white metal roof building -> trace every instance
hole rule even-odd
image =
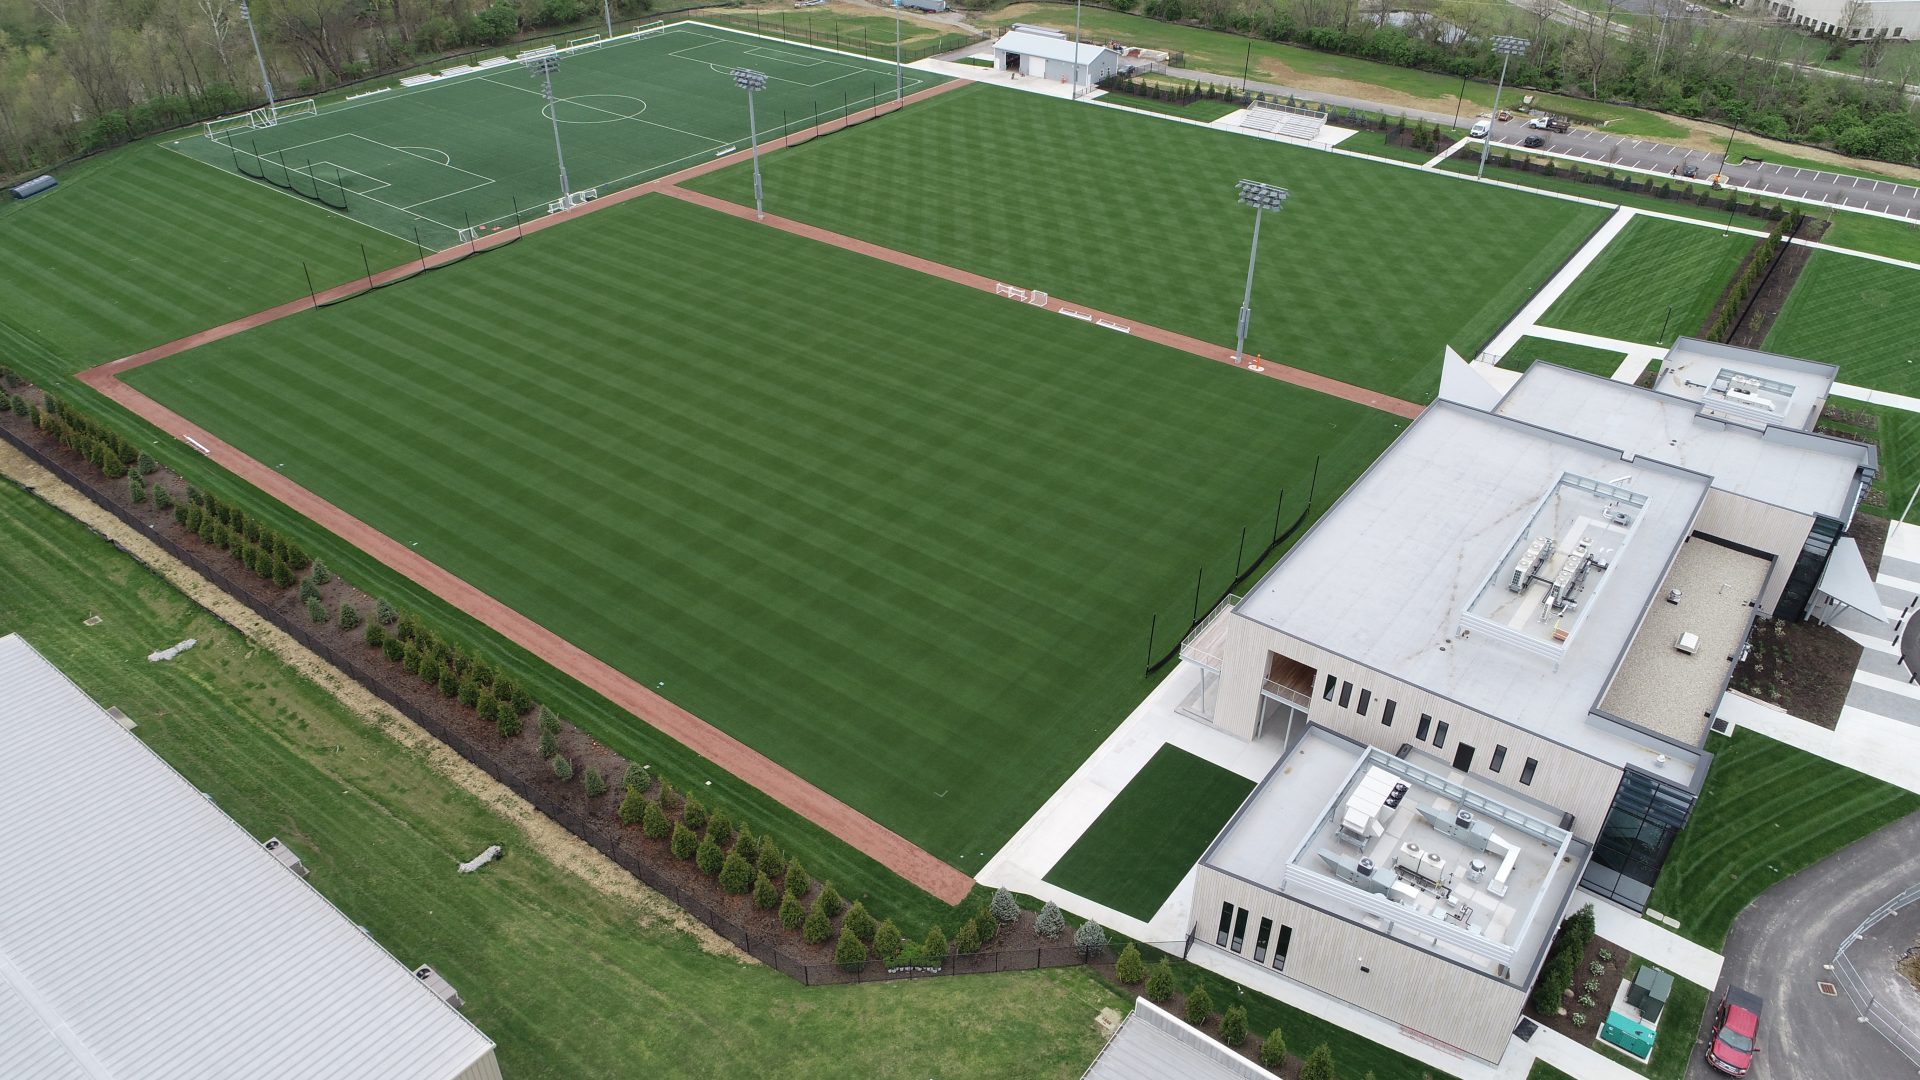
[[[499,1080],[492,1042],[16,635],[0,637],[0,892],[0,1075],[10,1080],[388,1078]]]
[[[1119,54],[1106,46],[1084,43],[1076,43],[1059,32],[1037,27],[1017,26],[1000,38],[994,45],[995,69],[1013,71],[1029,77],[1048,78],[1090,88],[1118,71]]]

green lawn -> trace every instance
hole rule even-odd
[[[1879,449],[1879,474],[1861,505],[1862,511],[1884,518],[1895,518],[1905,509],[1908,499],[1920,483],[1920,414],[1894,407],[1835,397],[1828,401],[1832,407],[1866,413],[1872,422],[1866,424],[1822,420],[1819,430],[1875,443]]]
[[[933,54],[954,50],[979,39],[977,35],[950,31],[944,32],[910,19],[895,20],[891,14],[865,15],[819,7],[815,9],[732,12],[720,11],[695,11],[693,17],[701,21],[792,41],[857,53],[891,61],[895,54],[895,33],[898,26],[901,58],[909,63]]]
[[[1143,920],[1150,920],[1253,788],[1253,782],[1169,744],[1162,747],[1045,876],[1049,883]]]
[[[402,89],[365,100],[331,103],[317,115],[210,140],[195,132],[167,145],[210,166],[261,177],[396,236],[438,250],[456,245],[464,228],[498,229],[542,215],[559,195],[553,124],[538,80],[514,64],[444,82]],[[727,76],[732,68],[753,67],[769,77],[755,99],[758,130],[771,137],[895,97],[894,66],[699,26],[678,25],[642,38],[568,55],[551,82],[571,189],[596,188],[604,194],[743,147],[748,135],[748,105]],[[908,69],[903,89],[910,94],[945,81],[941,76]]]
[[[1141,111],[1174,116],[1206,124],[1241,108],[1238,104],[1222,100],[1201,99],[1186,103],[1163,101],[1131,94],[1110,93],[1100,99],[1103,104],[1121,106]]]
[[[1551,1065],[1543,1060],[1536,1060],[1527,1076],[1527,1080],[1576,1080],[1571,1075]]]
[[[1214,342],[1232,343],[1253,222],[1233,194],[1236,180],[1251,177],[1286,186],[1293,195],[1283,211],[1265,217],[1248,349],[1266,357],[1421,402],[1433,397],[1443,345],[1472,356],[1601,222],[1603,211],[1340,156],[989,87],[947,93],[912,112],[776,155],[764,162],[768,210]],[[751,200],[751,173],[737,168],[705,176],[691,186],[730,199]],[[926,174],[946,178],[938,197],[906,197]],[[1034,183],[1033,162],[1044,159],[1051,175],[1073,176],[1074,183]]]
[[[1830,215],[1832,223],[1821,242],[1920,263],[1920,226],[1858,213],[1835,212]]]
[[[1611,379],[1627,354],[1572,343],[1530,336],[1521,339],[1500,358],[1499,366],[1524,371],[1537,360],[1544,360]]]
[[[7,302],[0,305],[0,356],[17,370],[42,378],[66,374],[307,294],[307,272],[321,289],[364,274],[362,247],[375,270],[414,256],[413,246],[295,200],[274,189],[248,184],[163,149],[158,143],[144,143],[59,171],[60,187],[27,201],[0,201],[0,225],[11,270]]]
[[[1552,305],[1542,320],[1548,326],[1644,344],[1666,344],[1683,335],[1697,334],[1755,239],[1656,218],[1638,217],[1632,220],[1561,297]]]
[[[1733,919],[1766,888],[1920,807],[1920,797],[1756,733],[1745,730],[1732,737],[1710,734],[1707,749],[1715,755],[1701,798],[1669,856],[1650,902],[1650,907],[1679,921],[1678,933],[1715,950],[1720,949]]]
[[[1271,534],[1279,491],[1300,507],[1318,454],[1320,508],[1370,462],[1405,421],[660,196],[597,214],[591,229],[544,231],[509,249],[337,307],[299,315],[130,373],[130,381],[346,509],[965,870],[976,870],[1141,698],[1150,617],[1165,648],[1191,615],[1197,568],[1207,603],[1233,576],[1242,525],[1249,559]],[[647,761],[648,733],[629,717],[595,712],[573,718],[619,751]],[[580,305],[577,267],[619,264],[626,304]],[[675,261],[629,259],[640,246],[683,253]]]
[[[1101,1046],[1094,1014],[1128,1001],[1082,969],[809,989],[766,968],[707,953],[667,921],[664,907],[589,884],[527,842],[518,825],[435,771],[424,753],[403,748],[266,651],[257,648],[78,524],[8,484],[0,486],[0,580],[31,586],[0,591],[0,633],[19,632],[103,705],[118,705],[139,723],[135,733],[252,834],[285,838],[313,873],[309,882],[405,963],[431,962],[462,992],[466,1016],[497,1042],[501,1071],[517,1080],[652,1075],[683,1077],[1078,1077]],[[159,642],[198,637],[199,647],[169,665],[130,663]],[[452,865],[497,841],[508,856],[471,877],[453,874]]]
[[[1814,252],[1765,341],[1769,350],[1839,365],[1843,382],[1902,394],[1920,395],[1920,338],[1914,334],[1912,320],[1920,306],[1920,272],[1833,252]]]
[[[1368,154],[1379,157],[1422,165],[1466,133],[1460,130],[1442,130],[1437,150],[1428,150],[1405,146],[1388,144],[1388,131],[1368,129],[1354,132],[1339,143],[1339,149]]]
[[[1705,1014],[1710,994],[1706,988],[1674,974],[1673,989],[1660,1018],[1650,1062],[1644,1064],[1597,1038],[1598,1026],[1604,1019],[1604,1010],[1596,1010],[1594,1020],[1596,1038],[1592,1044],[1600,1053],[1641,1074],[1657,1080],[1684,1080],[1692,1063],[1701,1020]],[[1630,977],[1638,972],[1638,964]]]

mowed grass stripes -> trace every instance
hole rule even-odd
[[[0,209],[0,232],[7,254],[7,302],[0,306],[0,324],[39,346],[44,363],[64,375],[308,294],[308,275],[322,289],[413,256],[414,247],[275,190],[255,185],[145,142],[61,172],[58,189]],[[37,371],[30,357],[9,356],[6,362],[44,378],[56,372]]]
[[[1920,272],[1844,254],[1815,251],[1766,339],[1767,349],[1840,366],[1840,379],[1846,383],[1909,395],[1920,395],[1920,337],[1915,334],[1914,312],[1920,309]]]
[[[1641,216],[1630,221],[1576,281],[1551,306],[1541,321],[1548,326],[1644,344],[1667,344],[1680,336],[1697,334],[1756,239],[1742,234],[1723,234],[1697,225]]]
[[[869,125],[770,156],[763,163],[767,210],[1211,341],[1233,343],[1253,225],[1253,211],[1236,203],[1235,181],[1251,178],[1287,187],[1292,197],[1282,212],[1265,215],[1247,348],[1265,357],[1415,401],[1431,401],[1445,344],[1472,357],[1603,221],[1606,210],[1139,115],[982,86],[950,93]],[[689,183],[699,190],[751,205],[751,170],[734,167]]]
[[[1679,921],[1679,933],[1712,949],[1720,949],[1734,918],[1766,888],[1920,808],[1920,797],[1755,732],[1745,730],[1734,736],[1710,735],[1707,749],[1715,755],[1700,802],[1670,853],[1650,902],[1650,907]]]
[[[1318,505],[1324,507],[1395,434],[1401,420],[658,196],[400,286],[263,328],[131,373],[133,384],[965,870],[976,869],[1143,695],[1149,616],[1159,613],[1162,649],[1186,626],[1197,566],[1209,565],[1205,603],[1225,584],[1241,526],[1263,542],[1282,486],[1296,512],[1319,454]],[[635,749],[631,717],[576,717],[617,749]]]

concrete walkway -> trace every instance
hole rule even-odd
[[[1834,396],[1844,397],[1899,409],[1906,411],[1920,413],[1920,398],[1907,396],[1844,383],[1835,383],[1831,389]]]
[[[1533,331],[1553,303],[1585,272],[1604,250],[1620,233],[1639,211],[1619,206],[1608,220],[1545,286],[1541,288],[1492,340],[1485,351],[1495,357],[1502,356],[1518,341]]]
[[[1588,902],[1595,908],[1597,936],[1618,944],[1649,963],[1703,986],[1713,986],[1719,977],[1723,964],[1721,955],[1602,897],[1580,889],[1573,906]]]

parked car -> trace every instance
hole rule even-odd
[[[1698,176],[1698,166],[1689,162],[1683,165],[1681,171],[1683,176],[1690,178],[1694,178]]]
[[[1556,118],[1548,117],[1547,130],[1557,133],[1567,133],[1571,131],[1571,126],[1566,120]]]
[[[1536,135],[1529,135],[1523,141],[1523,146],[1530,149],[1540,147],[1544,145],[1546,141],[1542,136]]]
[[[1477,138],[1485,138],[1489,133],[1491,129],[1491,122],[1487,120],[1479,120],[1474,123],[1470,129],[1470,137]]]
[[[1528,121],[1526,127],[1536,129],[1546,129],[1551,119],[1550,116],[1543,115],[1534,118]]]
[[[1512,121],[1513,117],[1512,112],[1502,108],[1496,115],[1498,120],[1502,122]]]
[[[1717,1071],[1734,1076],[1747,1076],[1757,1047],[1757,1035],[1762,1003],[1756,996],[1736,987],[1730,987],[1715,1014],[1706,1055],[1706,1062]]]

